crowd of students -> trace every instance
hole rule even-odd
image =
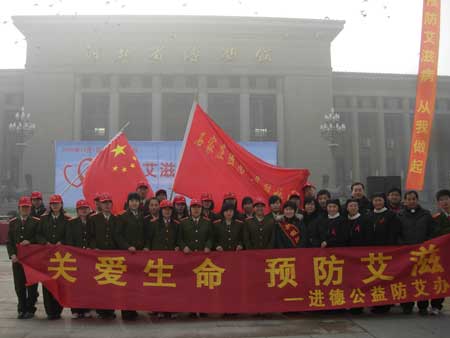
[[[301,192],[293,191],[285,202],[275,195],[268,199],[244,197],[239,205],[235,194],[231,192],[224,194],[220,213],[215,213],[213,196],[206,192],[190,201],[189,208],[184,197],[178,195],[171,201],[167,200],[167,191],[158,190],[154,196],[148,198],[149,187],[146,182],[140,182],[135,191],[129,194],[122,213],[116,215],[112,213],[112,197],[106,193],[98,194],[95,199],[96,210],[91,210],[88,201],[81,200],[76,203],[76,217],[71,218],[64,213],[62,196],[51,195],[48,210],[44,207],[41,194],[37,192],[19,199],[18,216],[10,220],[7,248],[13,266],[14,284],[18,299],[18,319],[28,319],[34,316],[38,294],[36,285],[25,287],[25,275],[18,259],[16,245],[41,244],[65,244],[83,248],[94,248],[100,250],[126,250],[133,252],[140,250],[174,250],[188,254],[193,251],[219,251],[286,248],[376,246],[416,244],[450,232],[450,190],[439,190],[436,194],[438,213],[433,215],[420,205],[418,191],[407,191],[403,196],[400,188],[392,188],[386,194],[382,192],[373,194],[370,200],[366,197],[364,185],[356,181],[351,187],[351,197],[341,205],[340,199],[332,199],[328,190],[318,190],[310,184],[306,185]],[[43,287],[44,306],[48,319],[60,319],[63,308],[47,289]],[[437,315],[442,309],[444,299],[432,299],[431,304],[425,300],[417,303],[420,315],[430,314]],[[73,316],[80,319],[91,315],[90,309],[72,309]],[[115,318],[115,310],[96,310],[99,317],[105,319]],[[122,319],[133,320],[137,318],[137,311],[122,311]],[[405,314],[413,313],[414,303],[402,303],[402,309]],[[388,312],[391,306],[382,306],[371,309],[376,313]],[[158,317],[176,317],[176,314],[157,313]],[[352,313],[361,313],[364,309],[352,309]]]

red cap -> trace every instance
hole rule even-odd
[[[231,192],[227,192],[229,193],[225,193],[223,199],[223,200],[230,199],[236,199],[236,197],[235,193]]]
[[[160,207],[161,209],[164,208],[173,208],[172,202],[168,200],[162,200],[160,203]]]
[[[316,188],[311,182],[307,182],[303,187],[302,190],[304,190],[304,189],[312,187],[312,188]]]
[[[106,193],[104,193],[100,196],[100,200],[99,200],[101,203],[109,201],[112,202],[112,198],[110,194]]]
[[[292,190],[289,195],[288,197],[288,201],[291,197],[294,197],[295,196],[300,198],[301,196],[299,192],[295,190]]]
[[[186,200],[184,196],[178,195],[176,195],[173,200],[174,205],[175,204],[179,203],[183,203],[186,204]]]
[[[147,181],[139,181],[137,185],[136,189],[138,189],[142,187],[144,187],[148,189],[149,189],[149,185]]]
[[[263,206],[267,206],[266,205],[265,199],[261,197],[257,197],[254,202],[253,205],[254,206],[259,205],[257,204],[262,204]]]
[[[201,201],[213,201],[212,195],[210,193],[206,192],[205,192],[201,194]]]
[[[101,194],[97,192],[98,193],[95,193],[94,197],[94,201],[100,201],[101,195],[103,194]]]
[[[85,200],[78,200],[76,204],[76,209],[83,208],[90,208],[90,207],[89,203]]]
[[[33,191],[31,194],[31,199],[41,199],[41,200],[43,199],[42,194],[41,192],[37,191]]]
[[[200,200],[198,199],[192,199],[190,203],[191,208],[193,206],[199,206],[201,207],[202,205]]]
[[[31,198],[27,196],[24,196],[20,197],[20,198],[18,202],[18,206],[21,207],[26,206],[30,207],[32,206],[31,199]]]
[[[50,204],[55,203],[63,203],[63,199],[62,199],[61,195],[55,194],[53,195],[51,195],[50,198],[49,202]]]

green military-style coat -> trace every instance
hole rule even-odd
[[[233,219],[230,224],[227,224],[225,220],[217,220],[213,222],[214,244],[214,248],[222,247],[224,251],[232,251],[236,250],[237,246],[244,247],[244,238],[243,234],[244,228],[244,222],[238,219]]]
[[[66,231],[66,244],[82,248],[88,248],[90,244],[90,236],[91,232],[89,228],[89,221],[87,218],[85,223],[78,217],[76,217],[71,219],[68,223]]]
[[[114,232],[119,223],[119,218],[111,214],[108,221],[102,212],[91,215],[89,218],[88,225],[90,232],[90,237],[89,241],[90,243],[89,247],[98,249],[103,250],[110,250],[117,249],[117,246],[114,240]]]
[[[68,215],[61,213],[59,215],[56,219],[54,218],[52,212],[41,216],[39,224],[37,230],[36,238],[38,243],[43,244],[49,243],[54,244],[60,242],[65,244],[66,238],[66,231],[68,224],[69,220],[72,219]]]
[[[134,215],[131,210],[127,210],[118,216],[118,221],[117,225],[114,229],[113,233],[114,239],[119,249],[127,250],[130,247],[135,247],[138,251],[148,247],[145,237],[144,224],[144,219],[142,213],[138,212],[137,215]]]
[[[36,233],[38,226],[39,222],[39,218],[28,216],[23,223],[22,219],[19,217],[14,218],[9,221],[8,237],[6,245],[9,258],[13,255],[17,255],[17,244],[27,239],[31,243],[36,243]]]
[[[270,214],[266,216],[260,221],[255,217],[257,216],[246,218],[244,226],[244,245],[246,249],[273,249],[275,224],[274,217]]]
[[[191,216],[180,219],[180,223],[178,239],[178,245],[182,251],[186,246],[190,248],[190,250],[195,251],[203,250],[206,248],[212,249],[213,245],[213,231],[211,221],[207,218],[200,216],[198,223],[195,222]]]
[[[176,247],[178,247],[178,237],[180,229],[180,222],[172,217],[167,225],[162,217],[156,218],[152,218],[147,215],[146,220],[148,223],[148,235],[149,249],[154,250],[175,250]]]

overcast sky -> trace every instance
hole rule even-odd
[[[375,72],[386,73],[417,73],[419,55],[422,8],[422,0],[267,0],[92,0],[0,0],[0,69],[23,68],[25,63],[26,40],[12,23],[11,16],[18,15],[125,15],[129,14],[168,15],[209,15],[275,17],[338,19],[346,21],[345,27],[332,44],[332,66],[335,71]],[[441,29],[438,75],[450,75],[450,0],[441,0]]]

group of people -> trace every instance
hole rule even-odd
[[[235,194],[231,192],[224,194],[219,214],[215,212],[214,198],[206,192],[191,200],[189,206],[183,196],[176,196],[170,201],[165,190],[158,190],[154,196],[148,197],[149,189],[147,182],[140,182],[135,191],[129,194],[122,213],[117,215],[112,213],[112,197],[107,193],[97,194],[94,200],[96,210],[91,210],[88,200],[79,200],[76,204],[76,217],[71,218],[64,213],[62,196],[51,195],[48,210],[44,207],[41,194],[37,192],[19,199],[17,217],[10,220],[7,248],[13,267],[14,282],[18,300],[18,319],[32,318],[36,310],[35,306],[38,296],[37,285],[27,286],[23,269],[17,258],[17,245],[40,244],[65,244],[87,249],[136,251],[143,250],[174,250],[188,254],[193,251],[230,251],[287,248],[373,246],[416,244],[450,232],[450,190],[441,190],[436,193],[436,201],[439,212],[433,215],[419,204],[419,194],[415,191],[407,191],[403,196],[400,188],[392,188],[386,193],[377,193],[372,195],[370,200],[366,197],[364,184],[357,182],[351,186],[351,196],[342,206],[339,199],[332,199],[329,190],[318,190],[311,184],[304,185],[302,192],[292,191],[287,200],[283,201],[275,194],[267,200],[260,198],[244,197],[239,205]],[[44,308],[49,319],[60,319],[63,308],[48,290],[43,286]],[[432,299],[431,304],[431,314],[440,314],[444,299]],[[74,318],[90,317],[91,309],[71,309]],[[105,319],[115,318],[115,310],[96,310],[99,317]],[[421,315],[429,314],[429,301],[421,301],[417,303]],[[137,318],[137,311],[122,311],[122,319],[133,320]],[[402,303],[404,314],[412,314],[415,303]],[[376,313],[389,312],[390,306],[379,306],[371,310]],[[158,317],[175,317],[177,314],[157,313]],[[352,309],[352,313],[361,313],[364,309]]]

